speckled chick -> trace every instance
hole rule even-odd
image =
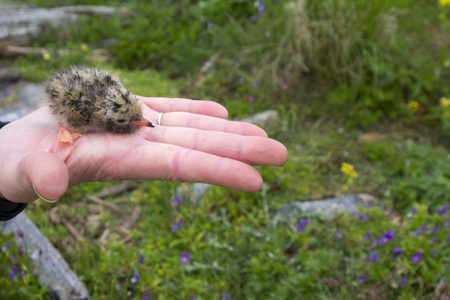
[[[134,132],[141,126],[155,127],[151,122],[143,119],[140,104],[134,95],[125,89],[117,76],[107,71],[77,66],[70,66],[57,74],[50,76],[46,83],[44,95],[47,101],[51,111],[59,122],[60,131],[59,136],[59,141],[74,143],[71,137],[75,138],[82,136],[78,133],[95,132],[107,132],[130,133]],[[67,138],[66,129],[71,136]]]

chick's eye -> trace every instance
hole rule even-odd
[[[126,120],[124,119],[119,119],[118,118],[117,123],[122,124],[126,123]]]

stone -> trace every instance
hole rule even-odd
[[[1,68],[0,71],[0,84],[5,83],[18,81],[21,77],[21,75],[20,71],[14,69],[6,68]]]
[[[55,26],[64,26],[76,20],[79,15],[90,15],[94,14],[109,15],[117,13],[122,17],[126,17],[131,15],[130,11],[124,7],[118,8],[108,6],[96,5],[72,6],[67,6],[51,8],[43,8],[22,4],[0,3],[0,40],[15,38],[26,36],[34,35],[39,32],[40,25],[43,23],[49,23]]]
[[[90,298],[89,294],[82,282],[78,280],[77,276],[70,268],[68,264],[57,250],[46,237],[42,234],[37,226],[22,212],[11,220],[2,223],[1,229],[4,234],[14,233],[18,247],[26,249],[30,259],[33,263],[29,266],[33,275],[37,277],[40,285],[48,285],[48,293],[50,297],[57,299],[81,300]],[[18,231],[23,232],[19,237]]]
[[[0,121],[6,122],[7,121],[13,121],[22,117],[45,105],[45,102],[42,96],[43,89],[43,85],[29,82],[20,82],[16,83],[5,83],[0,85]]]
[[[274,214],[273,221],[273,225],[284,224],[290,220],[297,219],[301,216],[308,215],[317,215],[325,217],[328,220],[332,220],[336,213],[340,213],[349,214],[356,211],[360,207],[370,207],[381,206],[381,205],[377,198],[369,194],[362,193],[358,194],[345,195],[342,197],[334,197],[317,200],[303,201],[296,201],[289,204]]]

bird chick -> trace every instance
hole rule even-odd
[[[80,137],[81,133],[92,132],[106,132],[129,133],[135,132],[141,126],[154,127],[153,122],[143,119],[139,101],[122,84],[117,76],[107,71],[77,66],[71,66],[57,74],[50,76],[46,83],[44,94],[51,111],[58,121],[59,132],[58,137],[58,142],[68,142],[72,144],[74,139]]]

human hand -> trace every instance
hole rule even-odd
[[[40,197],[54,202],[63,195],[67,188],[85,182],[119,180],[166,180],[188,182],[201,182],[252,192],[259,190],[262,185],[262,177],[251,165],[283,165],[287,160],[287,149],[280,143],[268,137],[264,130],[251,124],[226,120],[228,113],[224,107],[214,102],[183,99],[138,97],[142,102],[143,116],[156,124],[159,112],[164,112],[160,126],[153,128],[142,128],[134,134],[100,133],[87,133],[75,141],[72,147],[69,143],[57,144],[57,123],[47,107],[43,107],[24,117],[7,125],[0,130],[0,195],[13,202],[31,202]]]

